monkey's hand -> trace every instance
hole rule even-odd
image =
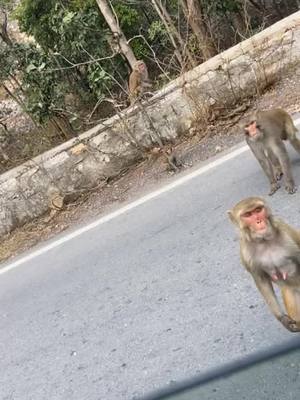
[[[277,170],[275,173],[275,177],[277,181],[280,181],[283,175],[282,171],[281,170]]]
[[[294,184],[290,183],[289,183],[285,186],[285,190],[290,194],[292,194],[296,193],[297,189],[297,188]]]
[[[269,193],[267,194],[270,196],[271,196],[280,188],[280,184],[277,182],[275,182],[271,184]]]
[[[300,327],[298,327],[296,321],[295,321],[288,316],[289,315],[284,314],[278,318],[281,323],[282,323],[285,328],[292,332],[300,332]]]

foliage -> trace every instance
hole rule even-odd
[[[213,7],[216,13],[223,15],[226,13],[233,13],[237,12],[241,9],[241,5],[239,1],[237,0],[209,0],[207,5],[211,8]]]
[[[54,112],[54,108],[62,104],[63,95],[66,89],[66,85],[61,86],[60,71],[53,71],[55,65],[44,51],[31,44],[25,44],[15,43],[12,47],[7,46],[0,49],[0,57],[1,61],[0,65],[1,73],[0,80],[4,81],[10,76],[21,76],[22,80],[22,90],[25,94],[24,103],[27,111],[41,123],[45,122]]]
[[[120,25],[121,25],[123,30],[125,34],[133,28],[138,25],[139,27],[142,22],[142,19],[140,14],[139,14],[137,10],[125,4],[119,2],[115,5],[114,10],[118,17]]]
[[[166,44],[166,43],[168,40],[168,38],[165,27],[161,21],[157,20],[158,21],[153,21],[149,28],[148,32],[150,41],[151,40],[155,40],[153,39],[158,38],[162,40],[162,42]]]
[[[13,1],[11,0],[0,0],[0,9],[11,10],[13,7]]]
[[[56,1],[57,0],[47,0],[46,2],[43,0],[22,0],[17,8],[14,13],[14,15],[17,19],[21,30],[34,37],[37,42],[42,46],[46,47],[50,40],[52,47],[56,40],[60,39],[51,28],[52,11],[53,11]]]
[[[20,5],[16,13],[21,28],[27,33],[33,35],[42,50],[38,51],[35,55],[39,54],[40,60],[35,57],[27,67],[24,76],[24,82],[29,93],[28,98],[29,110],[36,115],[38,115],[40,122],[51,116],[51,109],[63,108],[64,98],[64,93],[75,93],[85,100],[88,92],[91,102],[104,96],[104,90],[112,88],[112,81],[105,72],[106,68],[111,69],[110,61],[103,61],[101,67],[97,63],[86,64],[96,59],[105,57],[112,54],[107,39],[109,31],[93,2],[82,2],[78,1],[66,2],[63,8],[60,1],[52,0],[48,2],[32,0],[25,0]],[[40,80],[43,82],[42,86],[37,84]],[[26,72],[31,73],[32,77],[27,76]],[[41,76],[37,76],[38,72]]]
[[[97,5],[96,0],[21,0],[12,15],[18,22],[20,30],[35,39],[29,43],[14,43],[10,46],[1,44],[0,49],[0,82],[16,77],[22,81],[22,93],[16,93],[24,103],[27,111],[42,124],[67,108],[65,99],[68,94],[76,96],[81,100],[71,111],[73,116],[85,107],[86,115],[94,109],[96,104],[100,104],[103,99],[115,97],[121,98],[127,83],[129,70],[124,57],[118,53],[115,39]],[[110,0],[115,16],[137,59],[146,59],[152,80],[158,79],[162,84],[167,76],[173,76],[179,72],[178,63],[174,57],[174,48],[166,29],[149,0]],[[251,25],[243,35],[247,36],[248,32],[261,26],[267,26],[269,22],[264,15],[271,16],[271,22],[282,17],[282,10],[276,15],[277,9],[271,7],[263,16],[253,7],[241,7],[241,0],[198,0],[205,17],[201,23],[201,29],[208,32],[215,44],[222,50],[236,43],[240,36],[231,34],[235,28],[234,21],[238,16],[241,23],[246,16],[245,26]],[[162,1],[178,32],[186,42],[188,48],[197,62],[202,59],[196,37],[186,20],[179,0]],[[297,0],[286,3],[282,2],[286,14],[297,9]],[[14,2],[10,0],[0,0],[0,8],[10,10]],[[228,23],[233,25],[228,29]]]

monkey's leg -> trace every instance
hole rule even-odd
[[[134,92],[132,94],[131,93],[129,97],[130,99],[130,106],[132,106],[137,102],[138,98],[138,93]]]
[[[280,187],[280,185],[277,181],[270,161],[268,157],[266,155],[264,151],[263,146],[259,143],[253,143],[249,140],[246,139],[247,142],[252,152],[256,158],[267,177],[269,181],[270,185],[270,189],[269,194],[270,196],[274,194]]]
[[[278,182],[281,179],[283,174],[282,169],[280,163],[278,159],[272,151],[273,150],[268,150],[268,156],[271,162],[275,177]]]
[[[293,288],[286,286],[284,286],[281,290],[283,301],[288,315],[297,323],[297,327],[300,328],[300,289],[298,288]]]
[[[290,194],[294,194],[297,190],[294,181],[291,170],[291,165],[287,151],[283,142],[276,142],[272,147],[272,149],[276,157],[279,159],[283,174],[284,174],[286,184],[285,187],[286,191]]]

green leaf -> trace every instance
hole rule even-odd
[[[68,12],[63,18],[63,23],[67,24],[70,23],[76,14],[75,12]]]
[[[35,65],[33,64],[29,64],[26,69],[27,74],[28,73],[32,71],[37,69]]]
[[[39,71],[41,71],[45,68],[46,64],[44,61],[38,68]]]

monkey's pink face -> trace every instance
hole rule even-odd
[[[266,209],[262,206],[259,206],[254,209],[246,212],[242,214],[241,215],[240,217],[244,225],[245,226],[249,227],[252,231],[259,232],[265,231],[267,229],[268,225],[267,223],[268,217]]]
[[[256,121],[254,121],[245,127],[245,131],[247,135],[249,135],[250,138],[256,138],[259,134],[258,126],[257,125]]]
[[[144,72],[145,70],[145,64],[142,63],[138,65],[140,66],[138,67],[140,72]]]

